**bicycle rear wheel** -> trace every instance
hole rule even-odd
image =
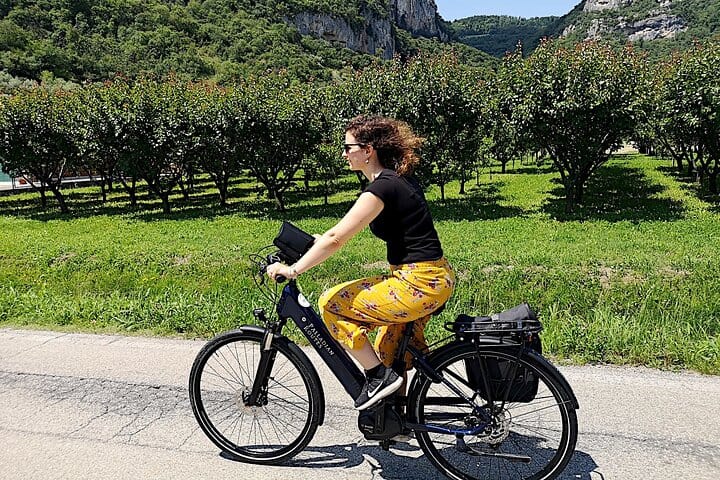
[[[577,417],[570,398],[572,398],[538,360],[526,355],[517,360],[516,350],[493,347],[477,349],[474,345],[456,344],[431,358],[431,364],[440,374],[481,408],[474,407],[463,397],[443,383],[434,383],[427,377],[421,379],[411,393],[409,400],[409,410],[417,423],[455,429],[469,430],[492,419],[490,425],[477,435],[452,435],[429,432],[417,432],[418,442],[430,461],[440,470],[452,479],[512,479],[543,480],[555,478],[565,468],[573,453],[577,437]],[[467,364],[476,365],[478,361],[499,361],[518,361],[518,367],[527,369],[538,377],[538,390],[533,400],[526,402],[490,402],[481,394],[482,388],[475,385],[477,381],[469,379]]]
[[[276,354],[267,384],[260,397],[261,406],[248,406],[245,401],[252,388],[261,356],[263,333],[259,330],[241,330],[219,335],[206,344],[198,354],[192,367],[189,381],[190,399],[194,414],[202,430],[216,446],[240,460],[253,463],[270,464],[281,463],[301,451],[311,440],[321,420],[324,398],[317,374],[309,361],[299,348],[284,337],[274,339],[273,344]]]

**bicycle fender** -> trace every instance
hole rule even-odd
[[[303,350],[293,341],[282,335],[275,334],[273,338],[273,343],[277,342],[281,342],[296,354],[304,364],[319,387],[321,396],[318,415],[319,425],[324,425],[325,407],[325,399],[323,387],[316,369],[313,364]],[[255,325],[243,325],[236,330],[255,335],[261,340],[264,336],[267,329]]]
[[[563,387],[563,391],[568,393],[568,397],[563,400],[569,401],[571,406],[576,410],[580,408],[579,403],[569,383],[555,365],[553,364],[543,356],[533,350],[529,349],[525,353],[526,356],[531,358],[541,366],[545,368],[549,375],[550,375]]]

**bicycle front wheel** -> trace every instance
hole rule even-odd
[[[237,459],[251,463],[272,464],[281,463],[301,451],[311,440],[321,420],[324,398],[317,374],[309,361],[299,348],[284,337],[276,338],[272,344],[276,353],[273,365],[257,406],[246,405],[246,400],[252,389],[261,356],[263,334],[260,330],[241,330],[219,335],[206,344],[199,353],[192,367],[189,384],[190,400],[195,416],[202,430],[215,445]]]
[[[467,480],[483,479],[542,480],[553,479],[565,468],[573,453],[577,437],[577,416],[569,395],[555,378],[540,362],[525,354],[517,359],[517,350],[457,344],[433,357],[431,364],[454,388],[444,383],[434,383],[427,377],[421,379],[409,398],[409,411],[418,423],[458,431],[469,431],[487,425],[476,435],[417,432],[418,442],[430,461],[449,478]],[[531,400],[516,402],[488,401],[487,384],[480,385],[476,373],[469,372],[468,365],[481,365],[487,365],[497,362],[517,362],[517,366],[535,375],[538,381],[537,392]]]

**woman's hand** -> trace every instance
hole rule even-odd
[[[267,267],[266,272],[269,278],[275,281],[278,276],[282,276],[288,279],[293,279],[297,276],[293,268],[281,263],[273,263]]]

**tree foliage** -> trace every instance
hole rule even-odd
[[[586,183],[594,172],[609,159],[610,154],[634,131],[635,124],[642,111],[642,100],[645,90],[642,57],[629,48],[620,51],[592,42],[580,44],[573,48],[566,48],[554,42],[545,41],[526,61],[517,53],[506,60],[503,75],[513,79],[514,97],[509,98],[515,105],[513,115],[520,129],[525,130],[537,145],[549,152],[561,176],[566,195],[566,209],[571,212],[582,200]]]
[[[284,193],[294,184],[295,174],[320,143],[324,129],[317,90],[310,84],[295,84],[287,75],[271,75],[242,85],[242,107],[250,118],[242,126],[241,145],[245,165],[265,187],[270,198],[274,199],[280,211],[285,209]]]
[[[445,185],[452,180],[460,177],[461,171],[474,160],[479,145],[478,130],[481,124],[478,90],[478,71],[460,63],[456,55],[446,54],[434,56],[421,55],[404,62],[398,59],[357,73],[354,79],[338,86],[334,101],[338,106],[338,118],[344,122],[359,113],[388,115],[410,123],[416,133],[425,138],[420,168],[416,173],[426,185],[434,183],[440,187],[442,197],[445,198]]]
[[[548,151],[565,187],[567,210],[572,210],[583,198],[584,189],[594,172],[605,163],[614,149],[632,136],[661,143],[668,150],[681,153],[709,183],[711,191],[716,188],[720,135],[720,87],[714,68],[720,61],[720,45],[710,41],[660,66],[651,65],[630,49],[619,50],[589,42],[570,49],[549,41],[527,58],[518,53],[508,56],[496,74],[463,65],[453,53],[380,62],[326,85],[299,81],[290,73],[270,74],[225,87],[209,82],[191,83],[176,79],[122,78],[69,91],[38,87],[0,98],[0,168],[15,176],[24,176],[39,190],[44,205],[46,190],[52,191],[64,212],[68,210],[61,192],[63,172],[74,171],[101,177],[104,185],[122,182],[135,206],[138,183],[145,184],[170,212],[170,196],[178,186],[188,198],[195,174],[205,172],[216,185],[221,206],[229,203],[231,179],[249,170],[280,210],[287,207],[287,192],[298,187],[298,173],[302,169],[307,192],[310,179],[322,181],[326,202],[333,182],[344,169],[339,147],[344,125],[357,114],[382,114],[405,120],[425,141],[417,174],[424,185],[437,184],[444,199],[446,184],[459,179],[461,194],[471,173],[485,156],[504,164],[528,149]]]
[[[0,168],[14,176],[23,178],[40,192],[42,204],[46,207],[46,190],[50,190],[57,200],[62,212],[67,212],[68,208],[60,188],[62,178],[65,172],[78,166],[78,151],[75,140],[80,134],[79,126],[80,104],[76,95],[72,93],[60,92],[51,93],[43,89],[35,89],[4,100],[0,106]]]
[[[648,103],[648,117],[644,124],[650,132],[646,135],[661,145],[665,151],[670,152],[681,170],[686,163],[689,173],[696,173],[699,181],[707,179],[709,188],[712,193],[718,193],[717,177],[720,172],[720,79],[717,74],[717,67],[720,63],[720,43],[716,42],[697,43],[691,50],[675,55],[669,60],[658,66]]]

